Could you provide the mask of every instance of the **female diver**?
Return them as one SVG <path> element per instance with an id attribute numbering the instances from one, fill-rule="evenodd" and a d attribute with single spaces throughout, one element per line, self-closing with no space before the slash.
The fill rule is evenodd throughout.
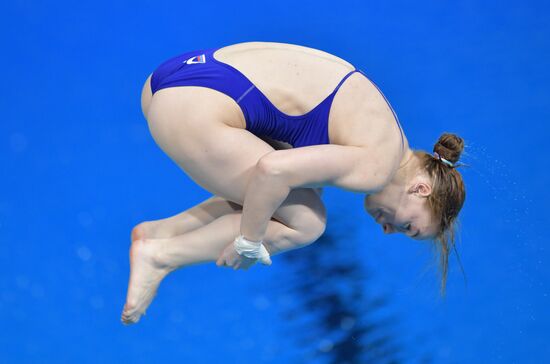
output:
<path id="1" fill-rule="evenodd" d="M 155 143 L 193 180 L 214 195 L 195 207 L 165 219 L 143 222 L 134 227 L 131 234 L 130 279 L 121 321 L 128 324 L 137 322 L 150 304 L 162 279 L 172 271 L 192 264 L 215 261 L 218 266 L 246 269 L 257 262 L 271 264 L 270 256 L 313 243 L 323 234 L 326 224 L 326 212 L 321 196 L 323 186 L 335 186 L 350 191 L 365 193 L 364 209 L 382 226 L 384 233 L 401 232 L 414 239 L 433 241 L 441 250 L 442 292 L 445 288 L 449 252 L 454 243 L 454 222 L 465 200 L 465 190 L 460 173 L 454 168 L 463 148 L 463 139 L 453 134 L 443 134 L 435 145 L 433 154 L 410 149 L 395 113 L 379 89 L 363 72 L 344 60 L 319 50 L 291 44 L 266 42 L 246 42 L 223 47 L 198 50 L 179 55 L 161 64 L 147 79 L 142 91 L 142 110 Z"/>

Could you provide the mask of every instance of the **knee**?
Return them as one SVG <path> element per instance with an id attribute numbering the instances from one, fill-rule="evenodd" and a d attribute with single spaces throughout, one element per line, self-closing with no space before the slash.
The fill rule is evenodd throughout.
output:
<path id="1" fill-rule="evenodd" d="M 309 244 L 314 242 L 321 237 L 324 233 L 326 229 L 326 215 L 325 211 L 320 212 L 316 211 L 312 211 L 312 212 L 308 217 L 304 217 L 300 224 L 295 228 L 300 232 L 301 238 L 304 244 Z"/>
<path id="2" fill-rule="evenodd" d="M 324 233 L 326 229 L 326 221 L 322 221 L 324 222 L 317 222 L 311 225 L 311 229 L 308 234 L 308 238 L 310 238 L 311 242 L 313 242 L 320 238 Z"/>
<path id="3" fill-rule="evenodd" d="M 306 245 L 315 241 L 322 236 L 326 229 L 327 213 L 326 208 L 316 190 L 309 188 L 293 190 L 287 199 L 276 212 L 275 218 L 294 231 L 293 235 L 297 238 L 297 243 Z"/>

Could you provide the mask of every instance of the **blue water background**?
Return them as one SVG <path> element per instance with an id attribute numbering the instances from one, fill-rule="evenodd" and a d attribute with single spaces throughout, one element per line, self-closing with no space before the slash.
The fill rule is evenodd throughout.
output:
<path id="1" fill-rule="evenodd" d="M 89 2 L 9 1 L 0 7 L 0 35 L 2 71 L 0 145 L 0 363 L 141 363 L 164 362 L 207 363 L 287 363 L 295 353 L 294 341 L 282 334 L 286 324 L 279 314 L 285 298 L 273 299 L 272 284 L 286 278 L 285 265 L 275 256 L 273 266 L 235 272 L 211 264 L 186 268 L 168 277 L 144 319 L 134 327 L 123 327 L 118 320 L 125 297 L 129 266 L 127 257 L 131 227 L 142 221 L 175 215 L 211 196 L 195 184 L 154 144 L 140 110 L 140 91 L 146 76 L 165 59 L 186 51 L 248 41 L 268 41 L 300 44 L 336 54 L 364 70 L 381 88 L 398 115 L 412 147 L 430 150 L 442 131 L 456 132 L 467 144 L 463 160 L 472 166 L 462 170 L 467 188 L 467 201 L 461 213 L 461 234 L 458 249 L 467 277 L 466 286 L 455 256 L 451 257 L 447 300 L 438 300 L 438 274 L 429 248 L 399 236 L 385 236 L 362 210 L 362 195 L 327 187 L 323 198 L 329 210 L 329 225 L 336 214 L 358 226 L 357 247 L 374 276 L 368 289 L 390 295 L 393 311 L 401 317 L 401 330 L 412 360 L 416 352 L 430 352 L 435 363 L 549 363 L 550 306 L 548 156 L 550 104 L 550 22 L 548 2 L 538 1 L 337 1 L 222 2 L 218 1 L 97 1 Z"/>

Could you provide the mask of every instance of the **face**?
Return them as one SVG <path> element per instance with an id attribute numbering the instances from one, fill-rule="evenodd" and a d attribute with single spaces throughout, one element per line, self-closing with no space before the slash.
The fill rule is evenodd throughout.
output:
<path id="1" fill-rule="evenodd" d="M 379 223 L 386 234 L 397 233 L 402 233 L 416 240 L 424 240 L 433 239 L 436 234 L 436 225 L 432 222 L 431 215 L 426 202 L 426 197 L 415 193 L 409 193 L 397 201 L 382 193 L 365 196 L 365 210 Z"/>

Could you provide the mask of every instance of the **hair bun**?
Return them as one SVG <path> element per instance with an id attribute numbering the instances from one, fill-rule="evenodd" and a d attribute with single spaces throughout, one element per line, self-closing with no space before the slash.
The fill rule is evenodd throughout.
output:
<path id="1" fill-rule="evenodd" d="M 434 146 L 433 151 L 438 153 L 441 157 L 455 164 L 459 159 L 462 152 L 464 148 L 464 140 L 460 137 L 455 134 L 447 133 L 443 133 L 438 140 Z"/>

